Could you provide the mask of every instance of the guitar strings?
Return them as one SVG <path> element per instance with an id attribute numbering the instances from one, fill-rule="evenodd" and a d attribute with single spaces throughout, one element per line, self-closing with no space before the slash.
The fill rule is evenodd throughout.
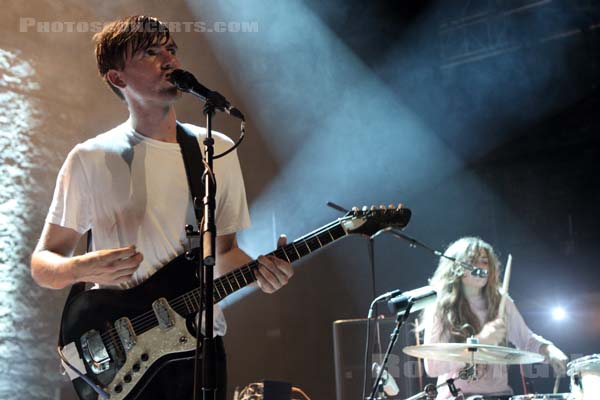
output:
<path id="1" fill-rule="evenodd" d="M 239 278 L 244 280 L 246 285 L 248 284 L 244 270 L 245 269 L 249 272 L 259 264 L 256 260 L 222 277 L 223 280 L 219 279 L 215 281 L 215 287 L 217 291 L 217 297 L 221 296 L 221 291 L 225 293 L 224 297 L 229 294 L 223 282 L 227 281 L 232 292 L 244 286 L 240 284 Z M 195 310 L 189 308 L 188 302 L 199 309 L 199 301 L 197 300 L 199 291 L 198 289 L 187 292 L 168 302 L 177 313 L 184 314 L 182 307 L 186 308 L 189 314 Z M 134 318 L 130 321 L 136 334 L 142 334 L 149 328 L 153 328 L 159 324 L 153 311 L 148 311 Z M 114 327 L 101 334 L 102 341 L 110 343 L 109 350 L 115 350 L 118 345 L 114 339 L 117 333 Z M 281 258 L 284 253 L 287 259 L 290 259 L 283 247 L 271 253 Z M 313 238 L 305 241 L 304 242 L 307 249 L 306 255 L 311 252 L 308 242 L 312 240 L 314 245 L 318 242 L 321 248 L 321 242 Z M 233 286 L 231 277 L 236 281 L 237 289 Z M 255 281 L 255 276 L 251 275 L 251 282 Z M 301 255 L 296 248 L 299 256 Z M 222 289 L 220 292 L 219 285 Z"/>
<path id="2" fill-rule="evenodd" d="M 215 286 L 217 290 L 217 295 L 220 296 L 219 285 L 225 294 L 222 298 L 229 294 L 223 282 L 226 281 L 229 285 L 231 289 L 230 293 L 245 286 L 240 284 L 238 278 L 242 278 L 248 284 L 244 271 L 244 268 L 249 272 L 258 266 L 258 262 L 254 261 L 224 276 L 215 281 Z M 130 321 L 136 334 L 142 334 L 149 328 L 157 327 L 158 323 L 154 311 L 148 311 L 134 318 Z M 186 301 L 186 295 L 188 298 L 188 302 L 199 308 L 199 302 L 197 299 L 199 291 L 197 288 L 187 293 L 181 295 L 169 302 L 172 308 L 178 313 L 183 314 L 182 306 L 186 308 L 189 314 L 191 311 Z M 309 241 L 319 246 L 313 246 L 317 249 L 323 246 L 317 236 L 303 241 L 306 249 L 296 246 L 297 242 L 284 247 L 294 248 L 299 257 L 309 254 L 311 252 Z M 113 338 L 117 333 L 115 328 L 111 328 L 100 335 L 103 341 L 111 344 L 108 348 L 113 351 L 118 345 Z M 280 257 L 283 255 L 290 261 L 290 257 L 283 246 L 270 254 Z M 233 285 L 231 281 L 232 276 L 237 285 L 237 289 Z M 331 241 L 326 242 L 327 245 L 335 240 L 328 231 L 331 237 Z M 251 283 L 256 278 L 252 275 Z M 297 260 L 292 253 L 293 261 Z"/>
<path id="3" fill-rule="evenodd" d="M 233 291 L 237 290 L 244 286 L 239 283 L 242 278 L 247 284 L 252 282 L 256 279 L 251 272 L 257 266 L 258 262 L 254 261 L 216 280 L 214 284 L 217 289 L 215 303 Z M 195 289 L 181 295 L 168 302 L 173 309 L 180 314 L 186 314 L 182 308 L 187 309 L 187 315 L 196 310 L 189 308 L 188 302 L 199 309 L 199 302 L 198 297 L 199 289 Z M 130 320 L 136 334 L 142 334 L 148 329 L 158 325 L 154 311 L 148 311 Z M 101 334 L 101 338 L 106 341 L 113 342 L 112 336 L 117 333 L 115 328 L 111 328 Z M 230 280 L 234 278 L 238 287 L 236 290 Z M 227 281 L 231 289 L 229 293 L 223 281 Z M 220 295 L 222 291 L 225 295 Z"/>
<path id="4" fill-rule="evenodd" d="M 336 238 L 332 235 L 332 231 L 337 227 L 341 228 L 341 224 L 331 229 L 323 229 L 316 233 L 310 238 L 304 240 L 300 239 L 286 246 L 280 247 L 269 254 L 282 258 L 282 254 L 288 261 L 292 262 L 312 252 L 310 242 L 314 245 L 315 251 L 326 245 L 344 236 L 346 232 L 342 229 L 339 236 Z M 214 281 L 217 294 L 215 303 L 234 291 L 248 284 L 244 270 L 245 268 L 249 272 L 258 267 L 258 262 L 255 260 L 246 265 Z M 198 292 L 198 288 L 183 294 L 168 302 L 173 309 L 180 314 L 185 314 L 183 307 L 187 310 L 188 315 L 195 310 L 190 310 L 188 302 L 199 309 Z M 130 320 L 132 326 L 135 333 L 139 335 L 143 333 L 150 328 L 157 326 L 158 324 L 154 311 L 150 310 Z M 114 339 L 117 333 L 114 327 L 107 330 L 100 335 L 104 342 L 109 344 L 106 349 L 115 351 L 118 344 Z M 288 251 L 293 248 L 298 258 L 291 252 L 291 259 Z M 224 281 L 228 283 L 231 289 L 229 293 L 225 286 Z M 230 279 L 233 278 L 238 287 L 235 289 Z M 238 278 L 243 278 L 245 285 L 240 285 Z M 219 289 L 219 284 L 225 295 L 221 297 Z M 252 273 L 250 283 L 256 280 Z M 319 240 L 319 236 L 324 235 L 327 233 L 329 237 L 325 236 Z M 300 245 L 304 244 L 304 250 Z M 339 221 L 332 223 L 339 224 Z"/>

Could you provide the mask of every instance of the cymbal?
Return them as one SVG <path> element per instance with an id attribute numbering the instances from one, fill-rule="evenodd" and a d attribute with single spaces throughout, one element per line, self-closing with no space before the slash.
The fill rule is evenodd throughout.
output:
<path id="1" fill-rule="evenodd" d="M 493 345 L 479 344 L 455 343 L 436 343 L 416 346 L 408 346 L 403 349 L 404 353 L 413 357 L 431 359 L 440 361 L 459 362 L 482 364 L 500 364 L 504 365 L 517 364 L 530 364 L 544 361 L 544 356 L 535 353 L 507 347 Z"/>

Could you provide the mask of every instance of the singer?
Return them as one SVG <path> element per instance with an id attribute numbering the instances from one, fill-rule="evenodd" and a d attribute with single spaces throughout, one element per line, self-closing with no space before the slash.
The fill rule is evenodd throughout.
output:
<path id="1" fill-rule="evenodd" d="M 129 119 L 112 129 L 77 145 L 68 155 L 59 173 L 54 195 L 39 242 L 31 258 L 31 273 L 36 282 L 43 287 L 60 289 L 78 282 L 90 282 L 99 287 L 129 289 L 142 283 L 184 250 L 186 224 L 196 225 L 184 165 L 176 136 L 178 130 L 191 132 L 201 144 L 206 132 L 201 127 L 177 122 L 174 104 L 182 95 L 169 79 L 170 73 L 181 67 L 177 55 L 177 46 L 166 26 L 155 17 L 133 16 L 112 22 L 94 36 L 95 51 L 99 72 L 109 87 L 128 107 Z M 214 172 L 218 183 L 216 223 L 218 235 L 216 239 L 217 262 L 215 276 L 220 276 L 250 261 L 250 257 L 237 245 L 236 232 L 250 225 L 243 179 L 236 152 L 214 161 Z M 138 399 L 192 399 L 193 360 L 170 363 L 158 372 Z M 287 283 L 293 273 L 289 263 L 273 256 L 260 256 L 256 283 L 265 293 L 275 292 Z M 217 336 L 218 398 L 225 399 L 226 375 L 224 347 L 220 338 L 226 331 L 226 323 L 220 308 L 215 305 L 215 332 Z M 75 247 L 82 236 L 92 230 L 91 251 L 84 255 L 74 256 Z M 225 135 L 214 132 L 216 155 L 227 149 L 233 144 Z M 287 241 L 282 234 L 278 246 Z"/>
<path id="2" fill-rule="evenodd" d="M 518 348 L 544 355 L 558 374 L 565 375 L 567 357 L 549 341 L 535 334 L 529 329 L 512 300 L 508 297 L 504 316 L 497 315 L 501 297 L 499 281 L 499 273 L 500 263 L 491 245 L 477 237 L 463 237 L 450 245 L 444 254 L 487 271 L 487 277 L 475 276 L 457 264 L 442 257 L 430 283 L 438 292 L 436 305 L 427 309 L 423 312 L 424 344 L 458 342 L 464 343 L 468 336 L 475 335 L 482 344 L 506 346 L 506 342 L 510 342 Z M 508 377 L 506 365 L 479 365 L 477 379 L 473 381 L 458 380 L 454 382 L 466 397 L 473 395 L 502 396 L 507 399 L 514 393 L 508 384 Z M 425 368 L 428 375 L 438 378 L 438 384 L 455 377 L 466 364 L 429 360 L 425 360 Z M 446 385 L 439 392 L 437 400 L 453 398 Z"/>

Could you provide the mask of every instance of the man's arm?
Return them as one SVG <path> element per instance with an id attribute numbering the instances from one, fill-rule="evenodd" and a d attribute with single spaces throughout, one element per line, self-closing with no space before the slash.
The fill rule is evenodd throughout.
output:
<path id="1" fill-rule="evenodd" d="M 31 273 L 34 280 L 41 286 L 54 289 L 61 289 L 69 285 L 79 282 L 90 282 L 113 285 L 129 280 L 143 259 L 142 254 L 136 251 L 135 246 L 129 246 L 125 248 L 101 250 L 84 254 L 80 256 L 72 256 L 81 235 L 72 229 L 53 224 L 46 223 L 44 227 L 39 241 L 31 257 Z"/>
<path id="2" fill-rule="evenodd" d="M 260 266 L 256 273 L 257 284 L 262 291 L 266 293 L 272 293 L 284 286 L 293 275 L 293 270 L 290 263 L 274 256 L 260 256 L 258 259 Z M 216 277 L 221 276 L 238 268 L 252 260 L 238 245 L 235 233 L 216 237 L 216 244 L 217 256 Z M 278 247 L 284 246 L 287 241 L 285 236 L 281 236 L 277 244 Z"/>

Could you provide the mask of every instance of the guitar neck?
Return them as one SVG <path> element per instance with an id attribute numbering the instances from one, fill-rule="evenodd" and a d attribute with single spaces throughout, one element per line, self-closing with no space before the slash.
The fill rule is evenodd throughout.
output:
<path id="1" fill-rule="evenodd" d="M 342 226 L 342 220 L 336 220 L 286 245 L 266 255 L 272 255 L 292 263 L 347 235 L 347 233 Z M 257 260 L 253 260 L 237 269 L 222 276 L 214 280 L 213 303 L 217 303 L 230 294 L 256 281 L 255 272 L 258 268 L 259 264 Z M 199 289 L 196 289 L 187 294 L 199 300 Z M 192 312 L 199 312 L 199 301 L 191 302 L 197 306 Z"/>

